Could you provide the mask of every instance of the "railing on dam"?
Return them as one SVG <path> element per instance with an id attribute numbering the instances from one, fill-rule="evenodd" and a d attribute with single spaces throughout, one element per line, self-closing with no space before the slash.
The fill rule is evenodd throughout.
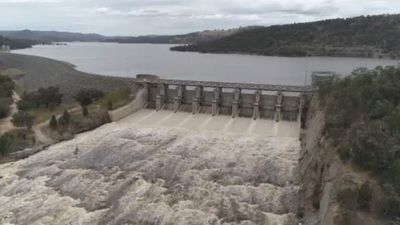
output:
<path id="1" fill-rule="evenodd" d="M 157 110 L 171 110 L 175 112 L 181 111 L 190 112 L 194 114 L 201 113 L 210 113 L 213 117 L 220 114 L 227 115 L 234 117 L 250 117 L 254 119 L 272 119 L 276 121 L 285 120 L 295 121 L 300 119 L 303 105 L 303 94 L 314 91 L 312 87 L 308 86 L 297 86 L 279 85 L 257 84 L 221 82 L 192 81 L 186 80 L 143 79 L 137 79 L 136 81 L 145 85 L 148 95 L 148 102 L 147 107 Z"/>

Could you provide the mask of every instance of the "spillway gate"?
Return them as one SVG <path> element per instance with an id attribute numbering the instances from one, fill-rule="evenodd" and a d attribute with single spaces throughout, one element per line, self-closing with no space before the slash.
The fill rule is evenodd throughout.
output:
<path id="1" fill-rule="evenodd" d="M 215 82 L 176 80 L 155 79 L 153 80 L 137 80 L 144 85 L 148 94 L 148 101 L 147 108 L 151 108 L 157 110 L 170 110 L 174 112 L 183 111 L 195 114 L 202 113 L 208 113 L 214 116 L 221 115 L 231 115 L 233 118 L 238 117 L 250 117 L 255 120 L 260 119 L 272 119 L 278 122 L 282 120 L 295 121 L 300 119 L 304 103 L 304 94 L 313 91 L 312 87 L 308 86 L 295 86 L 241 83 Z"/>

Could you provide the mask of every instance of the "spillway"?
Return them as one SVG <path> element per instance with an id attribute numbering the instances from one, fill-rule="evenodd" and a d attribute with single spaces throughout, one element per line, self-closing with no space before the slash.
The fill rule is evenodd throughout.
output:
<path id="1" fill-rule="evenodd" d="M 79 135 L 72 140 L 53 145 L 47 150 L 17 162 L 0 165 L 0 224 L 41 224 L 118 225 L 127 224 L 148 225 L 161 224 L 170 225 L 239 224 L 243 225 L 262 224 L 290 225 L 298 224 L 297 214 L 299 197 L 299 189 L 296 171 L 300 150 L 298 122 L 265 120 L 255 121 L 251 118 L 234 118 L 222 115 L 215 117 L 205 114 L 195 114 L 162 110 L 143 109 L 120 121 L 105 125 L 95 130 Z"/>

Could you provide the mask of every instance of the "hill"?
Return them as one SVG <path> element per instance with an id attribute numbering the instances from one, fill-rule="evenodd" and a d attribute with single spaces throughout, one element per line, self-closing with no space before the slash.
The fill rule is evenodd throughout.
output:
<path id="1" fill-rule="evenodd" d="M 106 41 L 108 42 L 129 43 L 153 43 L 176 44 L 191 44 L 208 41 L 211 41 L 226 37 L 235 33 L 255 28 L 256 27 L 243 27 L 239 28 L 230 29 L 222 30 L 208 30 L 179 35 L 148 35 L 132 37 L 127 36 L 115 37 L 108 38 Z"/>
<path id="2" fill-rule="evenodd" d="M 31 40 L 39 42 L 67 42 L 78 41 L 87 42 L 102 41 L 106 39 L 106 37 L 98 34 L 93 34 L 75 33 L 69 32 L 47 31 L 38 31 L 24 30 L 19 31 L 0 31 L 0 35 L 8 38 L 17 39 L 22 39 Z"/>
<path id="3" fill-rule="evenodd" d="M 241 53 L 276 56 L 338 56 L 361 57 L 390 57 L 395 58 L 399 57 L 400 47 L 400 14 L 393 15 L 363 16 L 345 19 L 335 19 L 306 23 L 261 27 L 244 31 L 213 41 L 175 47 L 171 50 L 182 51 L 196 51 L 206 53 Z"/>
<path id="4" fill-rule="evenodd" d="M 0 46 L 5 45 L 11 46 L 9 47 L 12 49 L 16 49 L 29 48 L 33 46 L 31 45 L 38 44 L 38 42 L 30 40 L 16 39 L 12 39 L 6 38 L 2 36 L 0 36 Z"/>
<path id="5" fill-rule="evenodd" d="M 74 33 L 70 32 L 46 31 L 34 31 L 30 30 L 10 31 L 0 31 L 0 35 L 12 39 L 20 39 L 29 40 L 42 43 L 59 42 L 72 42 L 76 41 L 85 42 L 106 42 L 129 43 L 151 43 L 174 44 L 190 44 L 207 41 L 211 41 L 228 36 L 241 31 L 252 29 L 255 27 L 245 27 L 241 28 L 237 28 L 224 30 L 209 30 L 178 35 L 154 35 L 132 36 L 105 36 L 97 34 Z"/>

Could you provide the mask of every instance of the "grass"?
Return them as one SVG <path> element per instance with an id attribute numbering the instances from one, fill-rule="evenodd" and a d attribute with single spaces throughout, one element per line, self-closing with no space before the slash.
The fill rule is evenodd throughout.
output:
<path id="1" fill-rule="evenodd" d="M 130 89 L 126 88 L 124 89 L 118 90 L 107 94 L 101 99 L 96 102 L 95 105 L 99 105 L 103 108 L 111 110 L 113 110 L 117 109 L 126 105 L 131 102 L 134 98 L 131 94 L 131 93 Z M 109 107 L 109 103 L 113 104 L 112 105 L 111 109 Z"/>
<path id="2" fill-rule="evenodd" d="M 88 106 L 89 113 L 91 114 L 96 112 L 100 108 L 108 109 L 109 102 L 111 102 L 112 106 L 111 110 L 114 110 L 124 106 L 132 101 L 134 98 L 131 93 L 130 89 L 126 88 L 127 89 L 123 89 L 108 93 L 103 98 Z M 62 105 L 52 109 L 43 107 L 32 109 L 27 111 L 35 117 L 34 124 L 39 124 L 47 121 L 54 115 L 61 115 L 65 109 L 69 110 L 72 118 L 77 118 L 82 116 L 82 111 L 80 106 L 76 103 L 66 105 Z M 70 110 L 77 108 L 72 112 Z"/>
<path id="3" fill-rule="evenodd" d="M 17 83 L 15 83 L 15 92 L 19 95 L 21 96 L 22 95 L 24 91 L 22 85 L 21 85 Z"/>
<path id="4" fill-rule="evenodd" d="M 20 151 L 26 148 L 32 147 L 35 143 L 35 139 L 34 134 L 32 131 L 24 129 L 14 129 L 4 134 L 1 138 L 7 141 L 7 147 L 6 152 L 2 152 L 8 154 L 13 152 Z M 1 153 L 0 156 L 1 158 Z"/>
<path id="5" fill-rule="evenodd" d="M 78 107 L 78 105 L 76 104 L 68 104 L 70 105 L 65 105 L 59 106 L 55 108 L 51 109 L 52 108 L 39 108 L 28 110 L 28 114 L 29 113 L 35 117 L 34 122 L 34 124 L 39 124 L 45 122 L 51 118 L 51 116 L 55 115 L 59 115 L 63 113 L 65 109 L 70 109 Z"/>

